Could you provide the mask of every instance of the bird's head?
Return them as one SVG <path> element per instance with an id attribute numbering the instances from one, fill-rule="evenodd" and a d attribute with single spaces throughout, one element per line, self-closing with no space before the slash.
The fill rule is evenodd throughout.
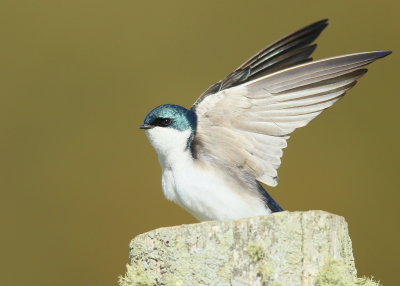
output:
<path id="1" fill-rule="evenodd" d="M 146 130 L 146 133 L 151 143 L 158 153 L 161 154 L 175 150 L 182 150 L 183 151 L 191 146 L 190 145 L 194 137 L 196 131 L 197 119 L 196 113 L 191 110 L 185 108 L 177 105 L 166 104 L 165 105 L 161 105 L 155 108 L 148 113 L 144 120 L 144 124 L 139 127 Z"/>

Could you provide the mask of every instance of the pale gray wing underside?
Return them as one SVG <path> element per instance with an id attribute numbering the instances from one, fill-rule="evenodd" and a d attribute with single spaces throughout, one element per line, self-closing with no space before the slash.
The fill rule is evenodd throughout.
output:
<path id="1" fill-rule="evenodd" d="M 277 186 L 277 170 L 281 163 L 282 151 L 287 145 L 287 139 L 294 130 L 307 124 L 324 110 L 343 97 L 346 91 L 355 85 L 357 80 L 368 71 L 364 66 L 391 53 L 388 51 L 375 51 L 341 56 L 304 64 L 273 73 L 225 90 L 207 96 L 198 103 L 195 110 L 198 117 L 198 124 L 195 142 L 195 149 L 199 157 L 219 163 L 230 169 L 233 174 L 245 174 L 270 186 Z"/>

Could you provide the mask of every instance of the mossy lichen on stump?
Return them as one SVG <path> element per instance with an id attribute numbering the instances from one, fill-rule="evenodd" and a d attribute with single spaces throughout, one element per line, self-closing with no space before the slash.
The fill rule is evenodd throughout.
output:
<path id="1" fill-rule="evenodd" d="M 364 278 L 359 278 L 347 275 L 346 266 L 342 261 L 336 260 L 332 260 L 325 264 L 325 265 L 320 271 L 317 276 L 315 282 L 315 286 L 380 286 L 380 282 L 376 282 L 369 278 L 363 277 Z"/>
<path id="2" fill-rule="evenodd" d="M 350 237 L 348 235 L 347 224 L 342 217 L 320 211 L 310 211 L 308 212 L 281 212 L 270 215 L 225 222 L 209 222 L 157 229 L 138 236 L 132 240 L 130 253 L 131 263 L 125 276 L 120 279 L 120 286 L 144 286 L 151 285 L 174 286 L 199 285 L 222 286 L 266 286 L 300 285 L 331 286 L 379 286 L 370 279 L 356 277 Z"/>

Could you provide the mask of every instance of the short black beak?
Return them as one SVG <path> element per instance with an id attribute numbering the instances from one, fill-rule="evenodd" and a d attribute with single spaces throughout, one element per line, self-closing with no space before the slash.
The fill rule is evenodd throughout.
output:
<path id="1" fill-rule="evenodd" d="M 144 125 L 140 125 L 139 128 L 142 129 L 149 129 L 153 128 L 153 126 L 148 124 L 142 124 Z"/>

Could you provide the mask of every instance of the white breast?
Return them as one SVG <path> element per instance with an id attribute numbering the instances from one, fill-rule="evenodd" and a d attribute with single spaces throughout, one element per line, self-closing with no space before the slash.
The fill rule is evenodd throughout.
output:
<path id="1" fill-rule="evenodd" d="M 170 128 L 160 128 L 156 127 L 146 132 L 150 141 L 158 153 L 160 164 L 162 168 L 162 186 L 165 197 L 169 200 L 173 201 L 188 211 L 195 217 L 201 221 L 210 220 L 230 220 L 259 215 L 269 214 L 270 212 L 263 201 L 253 192 L 241 189 L 236 180 L 230 177 L 221 170 L 216 169 L 209 165 L 201 164 L 192 158 L 191 154 L 186 145 L 187 139 L 190 135 L 190 131 L 185 131 L 181 132 Z"/>

